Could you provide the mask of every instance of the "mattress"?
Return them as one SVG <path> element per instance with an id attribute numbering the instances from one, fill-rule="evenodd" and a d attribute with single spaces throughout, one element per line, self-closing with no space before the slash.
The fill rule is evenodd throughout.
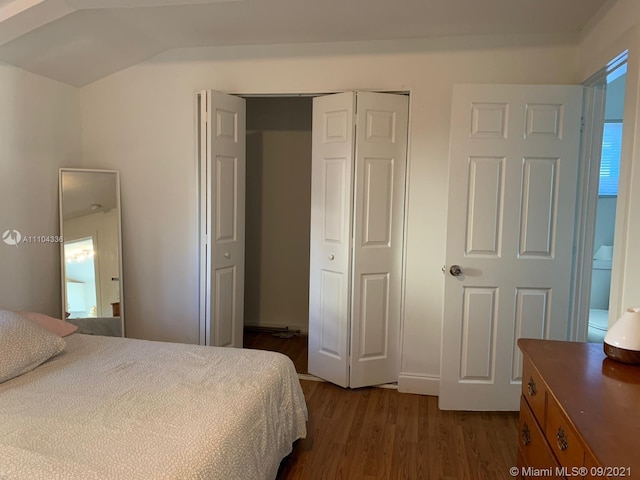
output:
<path id="1" fill-rule="evenodd" d="M 32 371 L 0 385 L 0 479 L 275 479 L 280 461 L 291 451 L 293 441 L 306 435 L 307 410 L 295 368 L 287 357 L 273 352 L 198 346 L 76 334 L 68 337 L 65 351 Z"/>

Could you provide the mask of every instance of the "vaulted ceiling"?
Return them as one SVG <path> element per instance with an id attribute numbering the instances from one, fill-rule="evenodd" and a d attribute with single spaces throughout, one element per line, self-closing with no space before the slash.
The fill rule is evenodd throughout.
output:
<path id="1" fill-rule="evenodd" d="M 76 86 L 82 86 L 170 49 L 193 47 L 428 38 L 448 36 L 512 34 L 579 34 L 591 20 L 608 8 L 614 0 L 0 0 L 0 60 L 32 72 Z"/>

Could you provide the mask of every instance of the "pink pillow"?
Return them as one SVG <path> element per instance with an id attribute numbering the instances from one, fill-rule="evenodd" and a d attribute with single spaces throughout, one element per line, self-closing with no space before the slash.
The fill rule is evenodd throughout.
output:
<path id="1" fill-rule="evenodd" d="M 43 314 L 35 312 L 17 311 L 18 314 L 39 325 L 49 331 L 61 337 L 67 336 L 75 332 L 78 328 L 77 326 L 59 319 Z"/>

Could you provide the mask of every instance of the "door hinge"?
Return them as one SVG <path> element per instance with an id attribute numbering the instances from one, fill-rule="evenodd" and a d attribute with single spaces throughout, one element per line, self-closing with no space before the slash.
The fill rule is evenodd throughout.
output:
<path id="1" fill-rule="evenodd" d="M 584 116 L 581 117 L 580 132 L 581 134 L 584 133 L 586 126 L 586 121 Z"/>

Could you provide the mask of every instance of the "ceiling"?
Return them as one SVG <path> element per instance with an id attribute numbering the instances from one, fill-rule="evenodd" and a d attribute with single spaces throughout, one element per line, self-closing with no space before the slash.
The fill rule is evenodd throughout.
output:
<path id="1" fill-rule="evenodd" d="M 616 0 L 0 0 L 0 60 L 32 72 L 76 86 L 82 86 L 171 49 L 193 47 L 403 39 L 505 34 L 579 34 L 591 20 L 604 12 Z"/>
<path id="2" fill-rule="evenodd" d="M 61 186 L 63 194 L 62 216 L 63 220 L 67 220 L 101 212 L 107 212 L 117 207 L 118 199 L 117 175 L 111 172 L 66 170 L 62 174 Z"/>

